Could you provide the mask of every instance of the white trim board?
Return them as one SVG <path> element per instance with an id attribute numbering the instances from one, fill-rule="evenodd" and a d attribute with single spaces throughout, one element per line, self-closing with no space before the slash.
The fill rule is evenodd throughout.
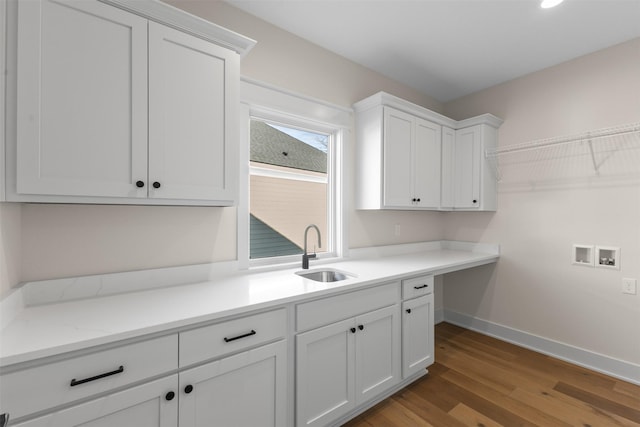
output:
<path id="1" fill-rule="evenodd" d="M 533 334 L 450 310 L 444 309 L 444 321 L 468 329 L 553 357 L 635 384 L 640 386 L 640 365 L 621 360 L 539 336 Z"/>

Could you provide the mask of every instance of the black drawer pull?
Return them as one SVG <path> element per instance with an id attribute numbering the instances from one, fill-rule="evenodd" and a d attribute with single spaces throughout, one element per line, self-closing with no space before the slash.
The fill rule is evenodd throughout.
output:
<path id="1" fill-rule="evenodd" d="M 124 367 L 121 365 L 118 369 L 110 372 L 105 373 L 92 377 L 79 380 L 73 379 L 71 380 L 70 385 L 71 387 L 79 385 L 96 380 L 124 372 Z"/>
<path id="2" fill-rule="evenodd" d="M 244 338 L 254 335 L 257 333 L 255 330 L 251 330 L 251 331 L 245 334 L 230 338 L 225 337 L 224 340 L 227 343 L 232 341 Z"/>
<path id="3" fill-rule="evenodd" d="M 418 286 L 414 286 L 414 289 L 418 290 L 420 289 L 427 288 L 428 286 L 428 284 L 423 284 L 425 285 Z"/>
<path id="4" fill-rule="evenodd" d="M 408 309 L 406 309 L 406 313 L 410 314 L 412 311 L 410 308 Z"/>

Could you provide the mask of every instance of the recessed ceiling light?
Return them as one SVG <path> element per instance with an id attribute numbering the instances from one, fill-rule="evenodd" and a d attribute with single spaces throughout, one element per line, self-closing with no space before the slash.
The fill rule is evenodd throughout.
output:
<path id="1" fill-rule="evenodd" d="M 546 9 L 547 8 L 551 8 L 556 6 L 560 4 L 564 0 L 542 0 L 541 7 Z"/>

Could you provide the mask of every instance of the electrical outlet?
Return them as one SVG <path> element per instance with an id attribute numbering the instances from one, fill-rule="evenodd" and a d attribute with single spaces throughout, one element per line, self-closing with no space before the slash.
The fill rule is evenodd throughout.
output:
<path id="1" fill-rule="evenodd" d="M 637 283 L 636 279 L 627 278 L 623 278 L 622 281 L 622 292 L 626 294 L 630 294 L 635 295 L 637 291 Z"/>

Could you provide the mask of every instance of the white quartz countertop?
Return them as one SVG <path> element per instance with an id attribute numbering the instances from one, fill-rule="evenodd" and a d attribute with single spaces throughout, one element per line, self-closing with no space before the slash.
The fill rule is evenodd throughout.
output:
<path id="1" fill-rule="evenodd" d="M 245 272 L 225 274 L 218 278 L 186 284 L 147 289 L 131 292 L 69 300 L 62 299 L 52 302 L 31 305 L 20 296 L 19 307 L 14 307 L 19 296 L 13 295 L 12 302 L 3 300 L 3 327 L 0 333 L 0 367 L 4 367 L 56 355 L 156 333 L 176 331 L 204 322 L 317 297 L 354 290 L 385 281 L 391 281 L 422 274 L 440 274 L 498 261 L 499 251 L 496 245 L 454 244 L 437 241 L 438 245 L 417 246 L 418 252 L 395 254 L 391 251 L 360 250 L 360 258 L 320 265 L 312 264 L 310 270 L 329 268 L 352 273 L 355 277 L 338 282 L 322 283 L 303 278 L 295 274 L 300 268 L 263 272 Z M 133 283 L 129 288 L 126 280 L 135 280 L 136 276 L 123 273 L 117 277 L 119 288 L 136 289 Z M 27 292 L 19 288 L 16 292 Z"/>

